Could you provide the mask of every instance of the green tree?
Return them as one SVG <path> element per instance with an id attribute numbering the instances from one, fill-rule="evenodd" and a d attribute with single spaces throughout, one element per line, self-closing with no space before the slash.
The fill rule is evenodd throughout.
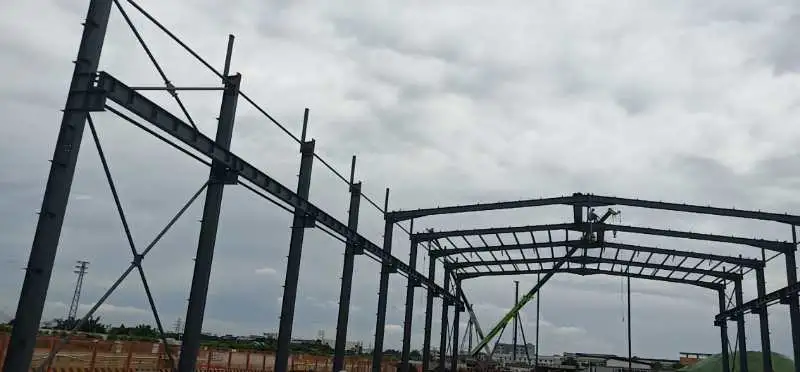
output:
<path id="1" fill-rule="evenodd" d="M 409 355 L 411 360 L 420 360 L 422 359 L 422 355 L 420 351 L 418 350 L 412 350 Z"/>

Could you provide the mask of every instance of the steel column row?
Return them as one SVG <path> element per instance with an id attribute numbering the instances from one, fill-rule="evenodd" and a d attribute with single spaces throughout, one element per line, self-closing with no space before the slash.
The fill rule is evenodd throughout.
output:
<path id="1" fill-rule="evenodd" d="M 91 0 L 83 27 L 82 36 L 71 80 L 64 110 L 36 228 L 35 234 L 15 315 L 15 321 L 3 366 L 3 372 L 17 372 L 29 370 L 45 303 L 60 236 L 88 113 L 93 79 L 98 67 L 113 0 Z"/>

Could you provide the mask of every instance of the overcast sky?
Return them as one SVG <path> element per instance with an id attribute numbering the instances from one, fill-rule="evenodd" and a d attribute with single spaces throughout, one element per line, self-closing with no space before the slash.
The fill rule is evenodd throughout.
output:
<path id="1" fill-rule="evenodd" d="M 800 8 L 796 1 L 538 1 L 394 2 L 168 1 L 141 0 L 143 6 L 221 70 L 228 33 L 237 35 L 231 70 L 243 73 L 242 89 L 294 133 L 299 133 L 304 107 L 312 109 L 308 135 L 317 140 L 317 152 L 345 175 L 352 155 L 358 155 L 357 175 L 371 199 L 381 204 L 385 187 L 391 187 L 390 210 L 551 196 L 585 192 L 800 214 L 799 127 L 795 122 L 800 112 Z M 0 114 L 4 119 L 0 156 L 0 313 L 13 314 L 35 227 L 87 2 L 34 0 L 4 5 L 0 17 L 0 66 L 6 74 L 0 87 Z M 292 216 L 238 186 L 226 187 L 204 328 L 210 332 L 238 334 L 276 333 Z M 130 254 L 89 133 L 84 140 L 48 297 L 45 318 L 63 317 L 72 295 L 74 260 L 91 261 L 81 303 L 84 312 L 130 263 Z M 93 114 L 138 247 L 144 247 L 208 176 L 205 167 L 107 112 Z M 558 275 L 542 290 L 541 352 L 626 352 L 624 304 L 620 277 Z M 633 351 L 635 355 L 676 358 L 679 351 L 719 352 L 719 333 L 712 323 L 717 310 L 716 294 L 705 289 L 633 279 Z M 334 337 L 343 245 L 317 230 L 306 231 L 294 331 L 296 337 L 314 337 L 320 329 Z M 203 199 L 199 200 L 144 261 L 162 318 L 169 327 L 185 314 Z M 299 146 L 249 105 L 240 102 L 232 150 L 292 189 L 296 186 Z M 786 240 L 791 238 L 788 226 L 622 208 L 624 223 Z M 100 67 L 132 86 L 164 84 L 118 13 L 114 9 Z M 127 5 L 127 9 L 172 82 L 178 86 L 219 86 L 219 80 Z M 565 222 L 573 217 L 568 206 L 421 219 L 414 227 L 444 229 Z M 491 327 L 513 303 L 513 280 L 520 280 L 523 292 L 533 286 L 535 277 L 476 278 L 463 284 L 485 329 Z M 352 303 L 350 339 L 372 343 L 379 265 L 365 257 L 358 257 Z M 101 309 L 103 320 L 114 323 L 153 322 L 139 280 L 132 275 Z M 348 186 L 317 162 L 312 177 L 311 200 L 344 222 L 347 214 Z M 182 92 L 181 97 L 204 134 L 213 136 L 220 92 Z M 619 241 L 760 258 L 759 249 L 620 235 Z M 399 348 L 405 290 L 403 277 L 392 276 L 385 346 Z M 776 305 L 769 310 L 774 351 L 790 354 L 787 307 Z M 359 229 L 376 244 L 381 241 L 383 219 L 375 209 L 363 202 Z M 785 286 L 784 261 L 775 259 L 767 273 L 768 291 Z M 424 294 L 417 290 L 413 344 L 421 345 Z M 757 318 L 748 315 L 748 349 L 759 350 Z M 408 258 L 408 239 L 395 229 L 395 256 Z M 523 310 L 526 337 L 534 335 L 535 306 Z M 167 93 L 149 95 L 178 115 L 178 109 Z M 756 295 L 751 273 L 746 284 L 746 300 Z M 425 271 L 428 260 L 421 257 L 418 265 Z"/>

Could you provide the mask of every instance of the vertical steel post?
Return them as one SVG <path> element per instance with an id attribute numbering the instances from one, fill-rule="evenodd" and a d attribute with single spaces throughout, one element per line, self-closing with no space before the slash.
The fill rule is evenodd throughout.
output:
<path id="1" fill-rule="evenodd" d="M 425 320 L 422 357 L 423 357 L 422 364 L 422 372 L 426 372 L 429 370 L 431 357 L 431 334 L 433 310 L 433 303 L 435 294 L 429 287 L 427 291 Z M 431 256 L 429 256 L 428 278 L 435 279 L 435 259 Z M 430 241 L 428 247 L 430 252 Z"/>
<path id="2" fill-rule="evenodd" d="M 795 363 L 795 371 L 800 372 L 800 344 L 800 304 L 798 296 L 791 296 L 785 301 L 788 301 L 791 327 L 793 344 L 793 352 Z M 792 230 L 793 248 L 790 252 L 786 252 L 785 256 L 787 275 L 787 285 L 790 286 L 797 283 L 797 269 L 795 253 L 797 245 L 797 239 L 796 226 L 792 225 Z"/>
<path id="3" fill-rule="evenodd" d="M 403 336 L 402 343 L 401 363 L 400 368 L 400 372 L 407 372 L 410 370 L 409 365 L 411 346 L 410 347 L 411 340 L 413 312 L 414 298 L 414 292 L 415 288 L 418 284 L 409 277 L 407 285 L 405 310 Z M 416 270 L 417 254 L 419 242 L 413 239 L 411 242 L 409 264 L 411 270 Z M 413 231 L 413 220 L 411 220 L 412 225 L 410 231 Z"/>
<path id="4" fill-rule="evenodd" d="M 179 372 L 194 372 L 200 346 L 200 340 L 214 253 L 224 188 L 225 184 L 235 183 L 235 174 L 231 173 L 223 164 L 217 161 L 212 161 L 204 208 L 195 261 L 182 342 L 178 367 Z M 224 149 L 229 149 L 231 142 L 241 79 L 241 75 L 237 74 L 222 80 L 225 86 L 220 111 L 215 141 Z M 229 52 L 233 39 L 229 39 Z"/>
<path id="5" fill-rule="evenodd" d="M 460 313 L 464 310 L 460 300 L 456 300 L 454 307 L 453 329 L 452 338 L 452 343 L 451 347 L 452 351 L 451 363 L 451 367 L 450 371 L 454 372 L 458 370 L 459 352 L 459 333 Z M 455 293 L 457 297 L 461 289 L 461 280 L 457 279 L 455 281 L 456 290 L 455 288 Z"/>
<path id="6" fill-rule="evenodd" d="M 446 363 L 447 338 L 448 328 L 448 308 L 449 304 L 445 293 L 442 293 L 442 304 L 441 325 L 440 342 L 439 359 L 438 361 L 439 371 L 445 371 Z M 444 276 L 444 283 L 443 287 L 444 291 L 449 293 L 450 279 L 450 272 L 445 267 Z"/>
<path id="7" fill-rule="evenodd" d="M 518 311 L 514 316 L 513 340 L 512 360 L 515 362 L 517 361 L 517 346 L 518 324 Z M 514 280 L 515 288 L 514 306 L 518 306 L 519 292 L 519 281 Z"/>
<path id="8" fill-rule="evenodd" d="M 29 370 L 38 331 L 46 298 L 75 170 L 84 129 L 90 106 L 94 76 L 97 70 L 108 23 L 112 0 L 92 0 L 89 5 L 61 123 L 31 250 L 15 316 L 15 324 L 13 328 L 3 369 L 5 372 Z"/>
<path id="9" fill-rule="evenodd" d="M 632 349 L 631 326 L 631 294 L 630 281 L 630 277 L 628 274 L 627 279 L 627 324 L 628 358 L 628 370 L 632 372 Z"/>
<path id="10" fill-rule="evenodd" d="M 771 349 L 769 330 L 769 324 L 767 310 L 766 306 L 756 309 L 759 317 L 761 342 L 762 348 L 762 356 L 763 370 L 770 372 L 772 371 Z M 764 297 L 766 294 L 764 267 L 756 268 L 757 292 L 758 297 Z"/>
<path id="11" fill-rule="evenodd" d="M 720 328 L 721 347 L 722 349 L 721 355 L 722 361 L 722 372 L 730 372 L 730 362 L 729 349 L 727 327 L 727 319 L 724 319 L 723 321 L 717 324 Z M 719 303 L 720 313 L 724 312 L 727 308 L 726 304 L 727 302 L 724 287 L 718 291 L 718 299 Z"/>
<path id="12" fill-rule="evenodd" d="M 748 358 L 747 351 L 745 325 L 745 320 L 743 312 L 737 315 L 737 328 L 739 348 L 740 372 L 748 372 L 749 369 L 747 363 Z M 735 301 L 737 308 L 742 306 L 743 302 L 742 279 L 738 279 L 734 280 L 735 288 L 734 286 L 735 294 Z"/>
<path id="13" fill-rule="evenodd" d="M 535 344 L 536 342 L 535 349 L 535 370 L 538 370 L 539 352 L 540 345 L 539 344 L 540 340 L 539 339 L 540 312 L 540 299 L 542 291 L 541 288 L 537 294 L 536 305 L 536 327 Z M 540 279 L 540 274 L 537 273 L 537 284 Z"/>
<path id="14" fill-rule="evenodd" d="M 332 372 L 338 372 L 344 370 L 344 358 L 347 335 L 348 323 L 355 255 L 361 253 L 354 245 L 352 239 L 347 242 L 344 256 L 337 325 Z M 361 182 L 354 184 L 354 176 L 356 157 L 352 157 L 350 180 L 350 205 L 348 213 L 348 229 L 357 230 L 361 193 Z"/>
<path id="15" fill-rule="evenodd" d="M 293 219 L 290 242 L 280 320 L 275 361 L 275 372 L 287 372 L 290 354 L 290 348 L 300 266 L 303 240 L 305 229 L 314 226 L 314 221 L 301 210 L 296 210 Z M 306 141 L 306 133 L 309 110 L 305 110 L 301 139 L 301 160 L 297 191 L 299 197 L 307 200 L 309 196 L 311 176 L 313 163 L 315 140 Z"/>
<path id="16" fill-rule="evenodd" d="M 379 283 L 378 304 L 376 316 L 376 323 L 374 341 L 373 359 L 372 368 L 373 372 L 380 372 L 383 354 L 383 346 L 385 331 L 386 310 L 388 299 L 388 288 L 389 276 L 394 269 L 389 262 L 381 262 L 381 269 Z M 388 213 L 388 208 L 389 188 L 386 189 L 384 208 L 385 224 L 383 249 L 387 254 L 391 254 L 394 222 Z"/>

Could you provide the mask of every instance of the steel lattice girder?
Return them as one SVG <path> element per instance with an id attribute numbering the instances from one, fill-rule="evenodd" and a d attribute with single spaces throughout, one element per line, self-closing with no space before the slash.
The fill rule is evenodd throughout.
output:
<path id="1" fill-rule="evenodd" d="M 659 281 L 690 285 L 715 290 L 722 290 L 725 286 L 719 283 L 699 282 L 692 280 L 676 278 L 661 277 L 644 274 L 628 273 L 621 271 L 615 271 L 602 269 L 584 268 L 561 268 L 555 273 L 566 273 L 584 276 L 589 275 L 604 275 L 626 277 Z M 543 274 L 552 271 L 552 269 L 535 269 L 531 270 L 505 271 L 467 273 L 457 274 L 458 280 L 464 280 L 488 276 L 524 275 L 533 274 Z"/>
<path id="2" fill-rule="evenodd" d="M 298 210 L 304 211 L 308 217 L 329 228 L 341 236 L 353 242 L 354 246 L 361 247 L 380 259 L 384 264 L 389 265 L 406 274 L 409 278 L 422 284 L 427 288 L 442 295 L 449 300 L 459 304 L 459 297 L 436 284 L 433 280 L 412 269 L 405 263 L 385 251 L 308 201 L 300 197 L 293 191 L 231 152 L 223 148 L 208 137 L 197 131 L 177 117 L 105 72 L 99 72 L 98 89 L 95 93 L 103 96 L 94 101 L 97 106 L 103 97 L 108 99 L 156 126 L 165 132 L 201 153 L 223 164 L 231 171 Z"/>
<path id="3" fill-rule="evenodd" d="M 567 240 L 562 241 L 527 243 L 481 247 L 457 248 L 452 248 L 430 251 L 430 256 L 436 258 L 465 253 L 474 253 L 498 251 L 504 251 L 520 249 L 534 249 L 550 247 L 559 247 L 578 246 L 588 249 L 593 249 L 614 248 L 620 251 L 629 251 L 660 254 L 668 256 L 673 256 L 677 258 L 691 258 L 728 263 L 749 268 L 762 268 L 766 265 L 761 260 L 694 252 L 668 249 L 612 242 L 594 243 L 588 244 L 579 240 Z"/>
<path id="4" fill-rule="evenodd" d="M 405 211 L 401 210 L 389 212 L 392 218 L 398 221 L 435 215 L 449 214 L 519 208 L 558 205 L 587 206 L 591 207 L 617 205 L 653 209 L 742 218 L 779 222 L 796 225 L 800 225 L 800 216 L 785 214 L 743 210 L 736 209 L 663 202 L 575 193 L 569 196 L 489 203 L 410 210 Z"/>
<path id="5" fill-rule="evenodd" d="M 642 268 L 675 270 L 679 272 L 685 272 L 732 280 L 740 279 L 741 275 L 736 273 L 670 265 L 663 265 L 656 263 L 641 262 L 589 256 L 574 256 L 567 259 L 567 263 L 586 264 L 612 264 L 619 265 L 626 268 Z M 554 263 L 566 258 L 562 256 L 560 257 L 502 260 L 479 262 L 457 262 L 445 264 L 445 268 L 456 270 L 471 267 L 485 267 L 503 265 L 533 263 Z M 514 270 L 503 270 L 513 272 L 522 272 L 516 269 Z"/>
<path id="6" fill-rule="evenodd" d="M 613 231 L 639 234 L 700 240 L 752 246 L 783 253 L 794 252 L 795 248 L 793 244 L 788 242 L 720 235 L 643 227 L 597 223 L 592 224 L 586 223 L 564 223 L 562 224 L 554 224 L 508 227 L 473 229 L 427 232 L 414 234 L 412 239 L 423 241 L 448 237 L 471 236 L 493 234 L 565 230 L 583 232 Z"/>

